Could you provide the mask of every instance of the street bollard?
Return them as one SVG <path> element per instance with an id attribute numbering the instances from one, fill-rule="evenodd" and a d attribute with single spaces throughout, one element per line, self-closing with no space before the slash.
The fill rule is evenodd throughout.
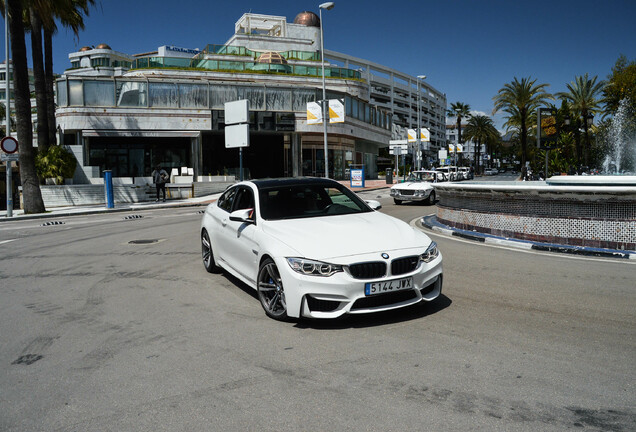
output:
<path id="1" fill-rule="evenodd" d="M 113 185 L 112 182 L 112 170 L 104 170 L 104 185 L 105 189 L 106 209 L 110 209 L 114 208 Z"/>

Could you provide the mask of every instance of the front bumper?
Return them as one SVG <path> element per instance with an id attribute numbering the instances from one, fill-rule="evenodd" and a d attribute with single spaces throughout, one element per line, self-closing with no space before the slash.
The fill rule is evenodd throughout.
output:
<path id="1" fill-rule="evenodd" d="M 390 196 L 395 199 L 402 201 L 423 201 L 428 199 L 432 190 L 425 191 L 421 194 L 417 194 L 417 191 L 413 194 L 408 195 L 403 193 L 398 189 L 394 189 L 390 191 Z"/>
<path id="2" fill-rule="evenodd" d="M 397 275 L 387 275 L 383 278 L 366 280 L 354 278 L 346 272 L 336 274 L 329 277 L 303 276 L 293 271 L 286 262 L 284 266 L 278 265 L 283 281 L 289 317 L 324 318 L 336 318 L 346 314 L 364 314 L 390 310 L 405 307 L 424 301 L 432 301 L 441 295 L 443 279 L 442 257 L 441 252 L 436 259 L 429 263 L 421 263 L 413 272 Z M 369 296 L 365 296 L 364 287 L 367 282 L 385 281 L 412 276 L 414 288 Z"/>

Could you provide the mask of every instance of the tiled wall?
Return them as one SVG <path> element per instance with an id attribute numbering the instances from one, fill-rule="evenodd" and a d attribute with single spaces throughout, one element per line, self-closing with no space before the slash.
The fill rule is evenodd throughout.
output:
<path id="1" fill-rule="evenodd" d="M 552 196 L 547 198 L 538 194 L 499 193 L 438 190 L 440 201 L 438 205 L 437 218 L 440 222 L 457 228 L 477 231 L 505 237 L 560 244 L 627 250 L 636 250 L 636 200 L 631 197 L 593 194 L 588 199 L 574 198 L 565 194 L 559 197 Z"/>

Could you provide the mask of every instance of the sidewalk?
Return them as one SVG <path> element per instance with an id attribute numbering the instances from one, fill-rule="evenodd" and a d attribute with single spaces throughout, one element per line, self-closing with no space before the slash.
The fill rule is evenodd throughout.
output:
<path id="1" fill-rule="evenodd" d="M 6 216 L 6 210 L 0 210 L 0 223 L 9 221 L 33 219 L 39 219 L 72 216 L 76 215 L 99 214 L 130 211 L 140 211 L 153 209 L 198 206 L 204 206 L 217 200 L 221 193 L 201 197 L 181 199 L 170 199 L 165 202 L 150 201 L 134 203 L 116 203 L 114 209 L 107 209 L 105 204 L 47 208 L 46 213 L 25 215 L 23 209 L 14 209 L 12 218 Z M 365 188 L 359 187 L 350 187 L 350 181 L 341 181 L 339 182 L 355 192 L 381 189 L 391 187 L 385 180 L 365 180 Z"/>

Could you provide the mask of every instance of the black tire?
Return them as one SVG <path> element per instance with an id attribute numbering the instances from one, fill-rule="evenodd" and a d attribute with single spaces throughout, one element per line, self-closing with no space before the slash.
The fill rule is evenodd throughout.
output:
<path id="1" fill-rule="evenodd" d="M 214 260 L 214 256 L 209 236 L 206 230 L 203 228 L 201 236 L 202 258 L 204 266 L 207 272 L 212 273 L 221 273 L 221 268 L 216 265 Z"/>
<path id="2" fill-rule="evenodd" d="M 403 202 L 399 200 L 394 198 L 394 203 L 397 205 L 401 205 L 402 203 Z"/>
<path id="3" fill-rule="evenodd" d="M 267 316 L 276 320 L 285 321 L 288 319 L 286 302 L 285 301 L 285 295 L 281 278 L 276 265 L 272 259 L 266 258 L 262 263 L 259 269 L 257 280 L 257 290 L 259 299 L 264 310 Z"/>
<path id="4" fill-rule="evenodd" d="M 433 205 L 435 202 L 436 198 L 436 194 L 434 190 L 432 190 L 428 198 L 428 204 Z"/>

